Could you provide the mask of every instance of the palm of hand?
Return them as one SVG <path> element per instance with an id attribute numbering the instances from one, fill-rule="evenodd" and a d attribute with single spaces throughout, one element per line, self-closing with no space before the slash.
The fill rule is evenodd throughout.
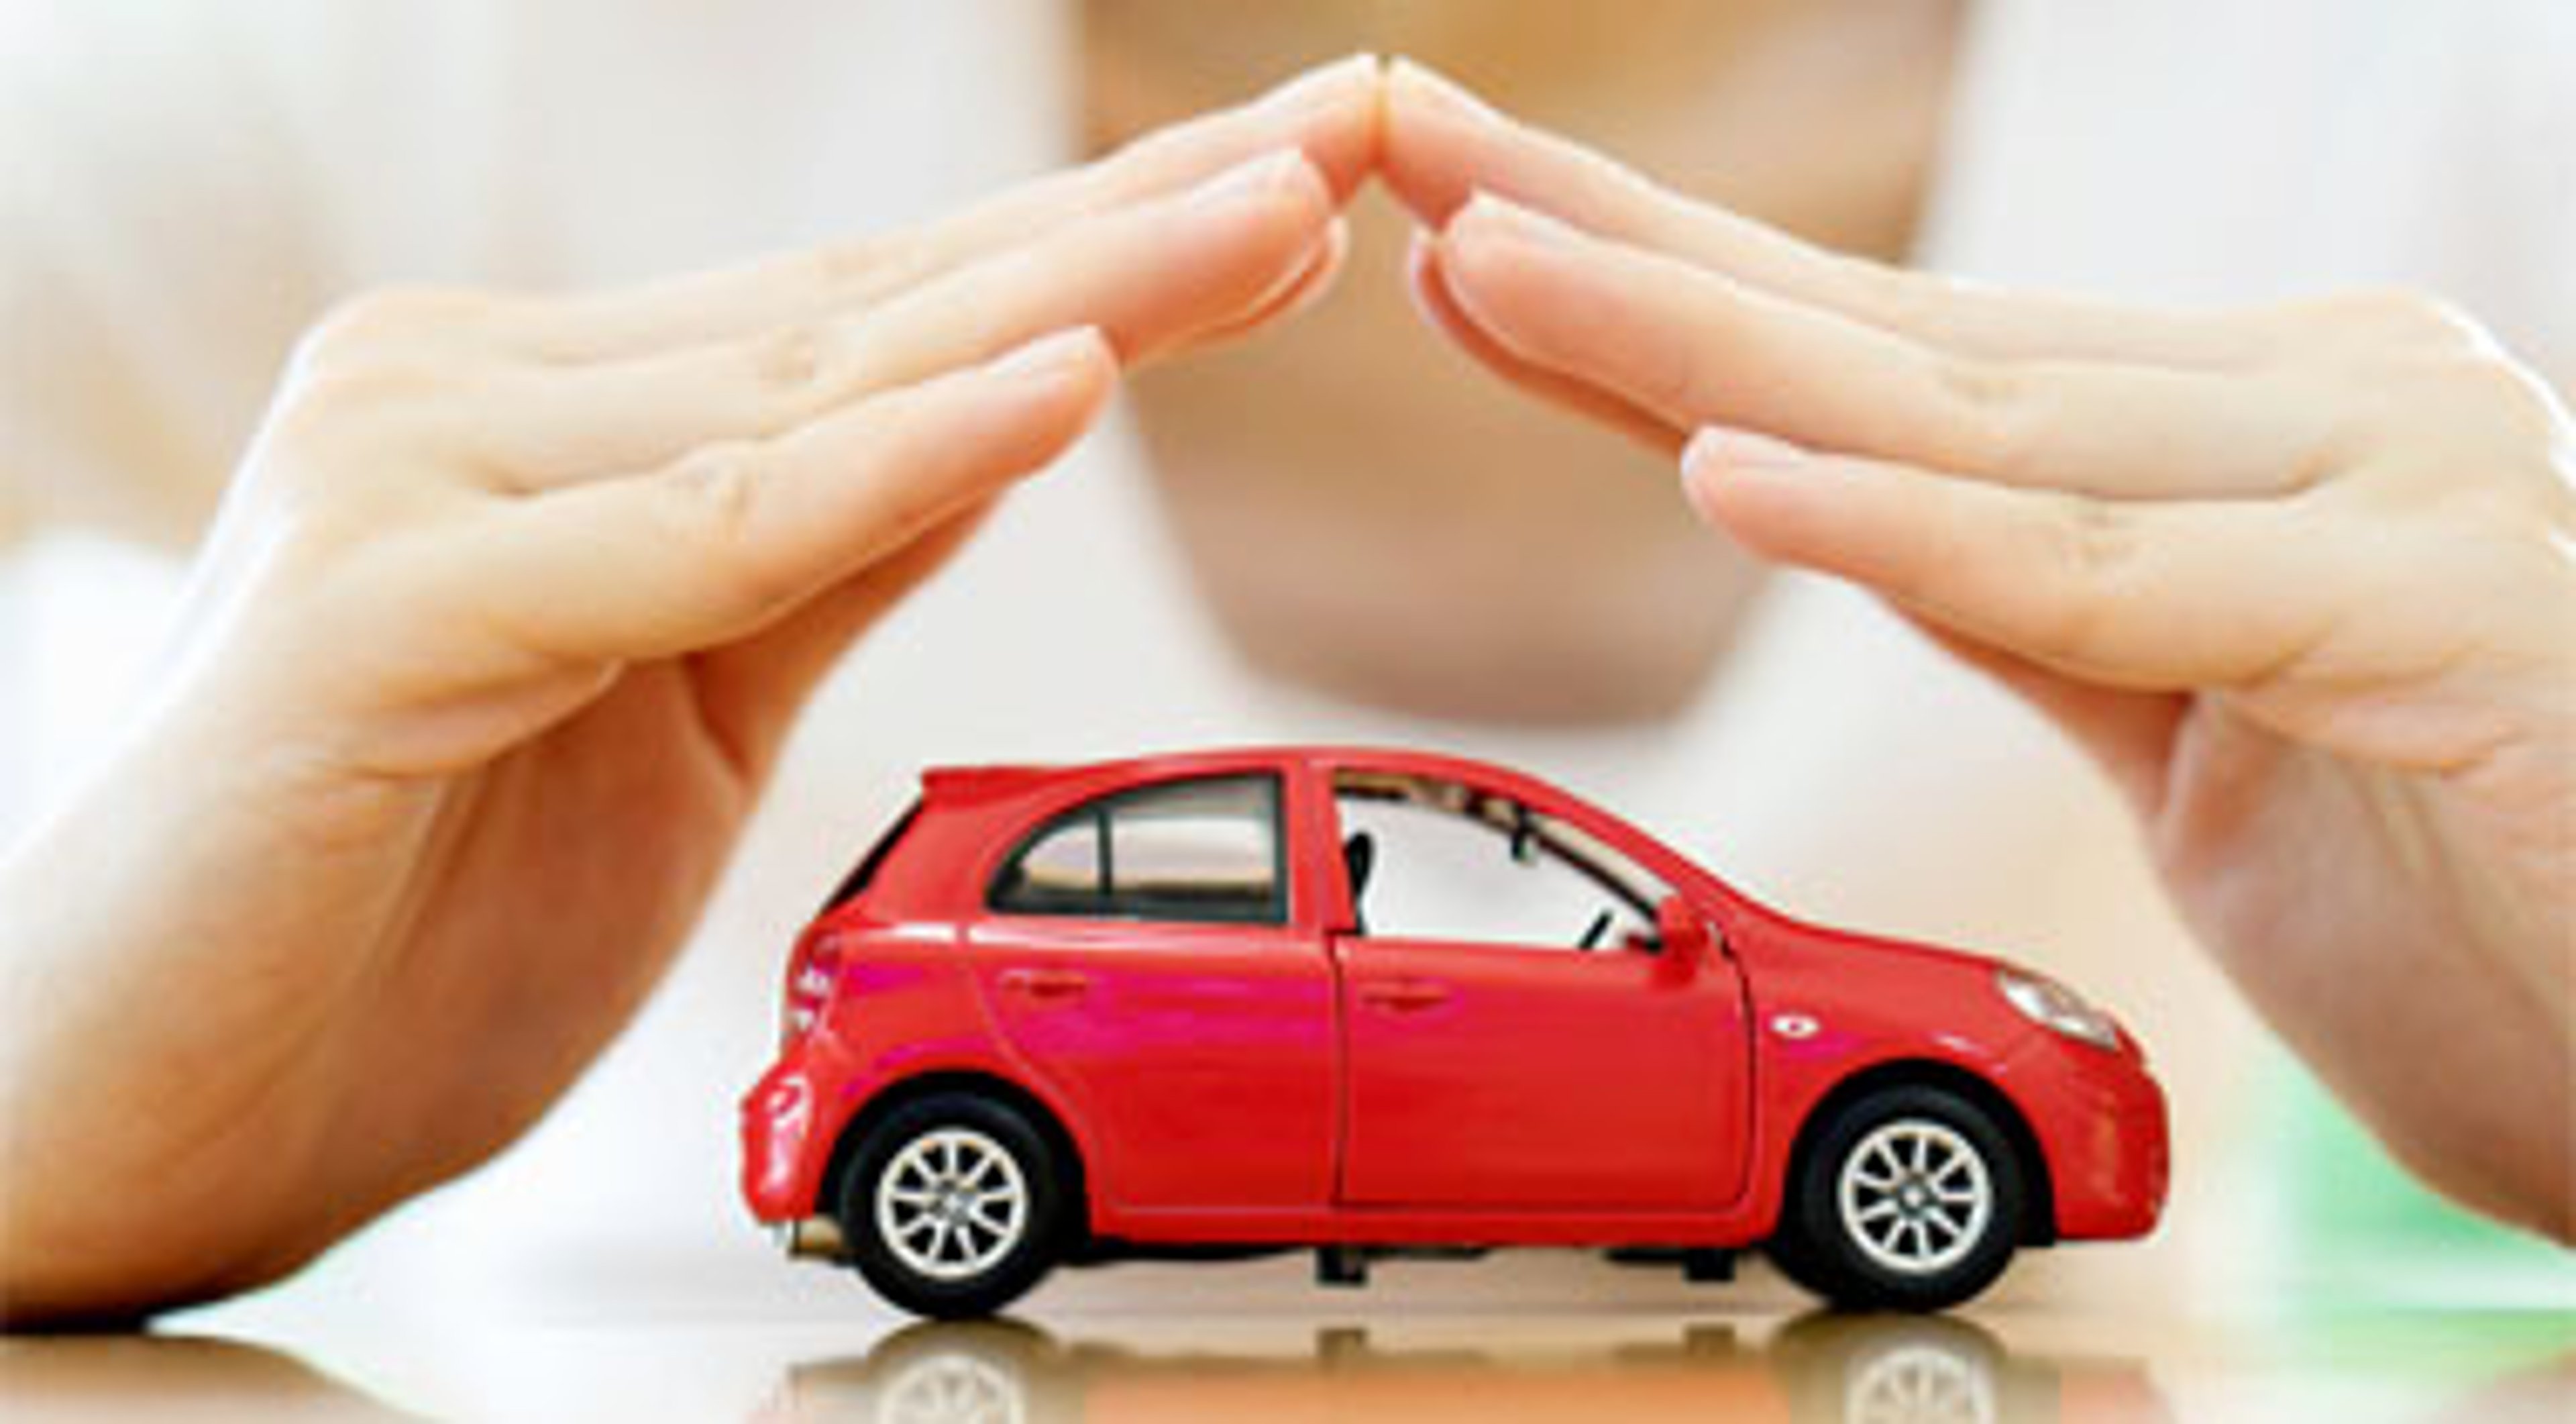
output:
<path id="1" fill-rule="evenodd" d="M 2570 927 L 2548 909 L 2576 901 L 2562 828 L 2576 817 L 2576 788 L 2546 754 L 2547 729 L 2465 743 L 2427 717 L 2342 751 L 2313 720 L 2318 712 L 2356 716 L 2356 704 L 2425 708 L 2449 700 L 2422 686 L 2335 698 L 2260 686 L 2240 693 L 2137 693 L 2102 688 L 1981 655 L 2095 753 L 2138 812 L 2153 859 L 2187 922 L 2281 1036 L 2347 1101 L 2370 1104 L 2386 1145 L 2414 1170 L 2485 1210 L 2563 1235 L 2570 1223 L 2536 1214 L 2528 1183 L 2563 1175 L 2576 1154 L 2569 1099 L 2570 1014 L 2564 991 L 2509 953 L 2511 947 L 2567 942 Z M 2461 1092 L 2462 1083 L 2521 1084 L 2515 1092 Z"/>
<path id="2" fill-rule="evenodd" d="M 271 1026 L 318 1013 L 347 1030 L 325 1038 L 329 1061 L 299 1066 L 286 1076 L 332 1098 L 314 1106 L 344 1124 L 354 1117 L 402 1125 L 379 1152 L 345 1156 L 290 1207 L 320 1243 L 404 1196 L 477 1165 L 525 1131 L 633 1015 L 689 932 L 755 801 L 800 703 L 839 649 L 949 556 L 980 516 L 971 511 L 836 592 L 735 646 L 619 670 L 590 668 L 482 694 L 495 716 L 468 718 L 469 740 L 445 742 L 436 729 L 391 728 L 388 743 L 432 764 L 467 768 L 451 775 L 401 778 L 391 799 L 368 798 L 360 837 L 374 850 L 314 899 L 349 910 L 341 941 L 362 944 L 381 971 L 346 983 L 351 1003 L 272 1005 L 252 1017 Z M 389 1076 L 367 1071 L 366 1054 L 385 1041 L 402 1042 L 416 1070 Z M 564 686 L 588 690 L 601 675 L 614 679 L 569 716 L 547 724 Z"/>

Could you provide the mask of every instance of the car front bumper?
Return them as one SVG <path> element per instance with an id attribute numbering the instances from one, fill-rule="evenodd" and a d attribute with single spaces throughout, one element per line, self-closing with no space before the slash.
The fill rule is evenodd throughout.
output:
<path id="1" fill-rule="evenodd" d="M 2057 1238 L 2066 1240 L 2128 1238 L 2147 1234 L 2159 1222 L 2169 1189 L 2170 1150 L 2167 1108 L 2162 1089 L 2131 1045 L 2115 1053 L 2040 1030 L 2013 1055 L 2003 1077 L 2024 1110 L 2048 1164 Z"/>

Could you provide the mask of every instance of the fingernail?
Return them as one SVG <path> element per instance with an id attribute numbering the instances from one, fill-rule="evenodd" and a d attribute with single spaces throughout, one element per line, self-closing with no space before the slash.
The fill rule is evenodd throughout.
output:
<path id="1" fill-rule="evenodd" d="M 1436 71 L 1408 57 L 1398 56 L 1388 66 L 1389 84 L 1410 87 L 1437 106 L 1445 107 L 1470 117 L 1488 120 L 1500 118 L 1498 111 L 1472 92 Z"/>
<path id="2" fill-rule="evenodd" d="M 1097 327 L 1088 325 L 1051 333 L 1025 343 L 986 364 L 988 374 L 1011 381 L 1059 376 L 1107 347 L 1106 339 Z"/>
<path id="3" fill-rule="evenodd" d="M 1729 427 L 1709 426 L 1700 428 L 1685 446 L 1680 463 L 1687 474 L 1718 466 L 1740 468 L 1784 468 L 1813 458 L 1808 451 L 1785 440 L 1757 432 Z"/>
<path id="4" fill-rule="evenodd" d="M 1300 149 L 1290 148 L 1259 157 L 1223 171 L 1192 190 L 1188 199 L 1193 206 L 1221 206 L 1288 189 L 1304 182 L 1314 181 L 1312 167 Z"/>
<path id="5" fill-rule="evenodd" d="M 1452 218 L 1451 228 L 1470 224 L 1489 227 L 1501 233 L 1546 245 L 1571 246 L 1586 240 L 1581 230 L 1559 219 L 1478 188 Z"/>
<path id="6" fill-rule="evenodd" d="M 1373 80 L 1379 65 L 1379 57 L 1372 52 L 1363 51 L 1317 66 L 1287 80 L 1253 101 L 1252 109 L 1267 113 L 1291 112 L 1305 108 L 1365 78 Z"/>

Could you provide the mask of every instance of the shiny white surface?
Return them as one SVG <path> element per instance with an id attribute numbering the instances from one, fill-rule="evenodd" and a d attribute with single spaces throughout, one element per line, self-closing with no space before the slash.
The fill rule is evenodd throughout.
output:
<path id="1" fill-rule="evenodd" d="M 2563 1311 L 2458 1312 L 2421 1305 L 2322 1305 L 2298 1315 L 2180 1318 L 2141 1300 L 2128 1309 L 2057 1309 L 2027 1299 L 1944 1318 L 1835 1317 L 1813 1313 L 1758 1267 L 1733 1285 L 1686 1288 L 1674 1275 L 1542 1252 L 1463 1263 L 1381 1263 L 1367 1292 L 1327 1292 L 1306 1283 L 1304 1261 L 1109 1268 L 1062 1277 L 1030 1299 L 1024 1323 L 957 1327 L 902 1322 L 832 1268 L 791 1266 L 750 1241 L 698 1260 L 678 1250 L 554 1267 L 508 1298 L 381 1299 L 321 1312 L 282 1299 L 170 1325 L 170 1337 L 0 1342 L 0 1418 L 23 1419 L 442 1417 L 480 1419 L 1087 1421 L 1539 1420 L 1982 1421 L 2334 1420 L 2336 1424 L 2563 1421 L 2576 1403 L 2576 1326 Z"/>

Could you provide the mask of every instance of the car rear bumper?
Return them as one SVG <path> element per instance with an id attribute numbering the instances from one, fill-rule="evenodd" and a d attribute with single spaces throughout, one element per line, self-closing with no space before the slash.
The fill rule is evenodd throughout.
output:
<path id="1" fill-rule="evenodd" d="M 740 1183 L 742 1194 L 755 1219 L 767 1223 L 793 1223 L 811 1215 L 817 1166 L 810 1159 L 816 1147 L 817 1083 L 793 1048 L 760 1078 L 742 1100 L 740 1125 L 742 1152 Z"/>
<path id="2" fill-rule="evenodd" d="M 2108 1052 L 2041 1031 L 2012 1058 L 2006 1077 L 2027 1115 L 2048 1164 L 2057 1238 L 2065 1240 L 2126 1238 L 2144 1235 L 2158 1223 L 2168 1193 L 2170 1148 L 2166 1102 L 2160 1086 L 2133 1051 Z"/>

